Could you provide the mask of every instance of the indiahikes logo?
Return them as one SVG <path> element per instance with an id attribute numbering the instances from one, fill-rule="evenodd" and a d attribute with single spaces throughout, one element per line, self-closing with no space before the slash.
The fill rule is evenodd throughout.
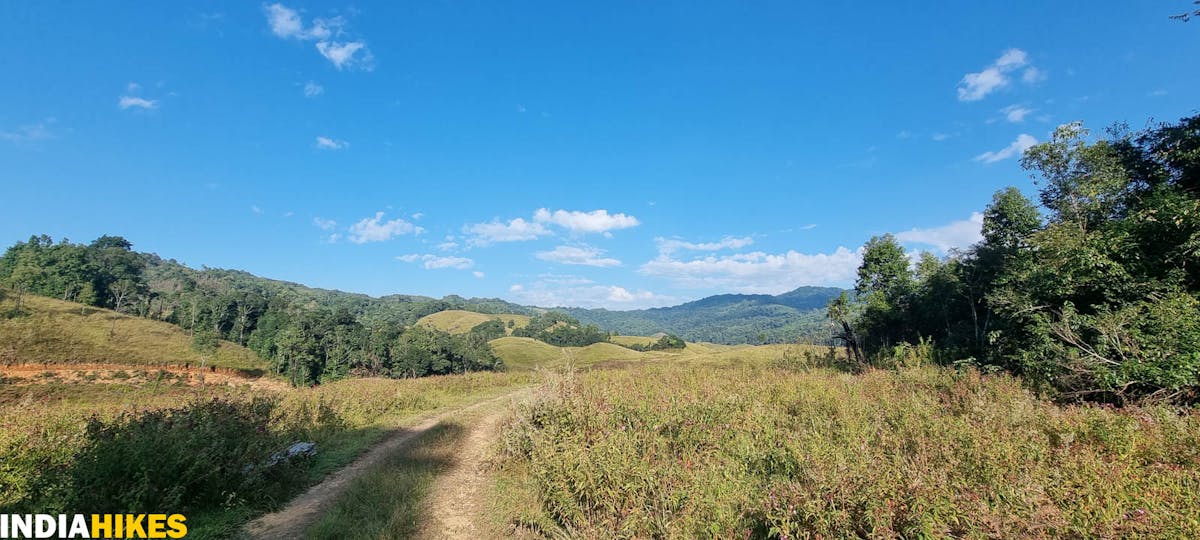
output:
<path id="1" fill-rule="evenodd" d="M 54 538 L 83 539 L 140 539 L 183 538 L 187 535 L 186 517 L 181 514 L 0 514 L 0 539 Z"/>

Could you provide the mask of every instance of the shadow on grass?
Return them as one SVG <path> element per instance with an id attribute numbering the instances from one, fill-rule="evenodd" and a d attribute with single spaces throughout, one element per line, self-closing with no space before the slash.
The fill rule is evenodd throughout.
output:
<path id="1" fill-rule="evenodd" d="M 415 535 L 424 519 L 425 501 L 436 478 L 450 467 L 466 433 L 464 426 L 451 422 L 444 422 L 436 425 L 391 456 L 370 468 L 351 485 L 316 523 L 306 531 L 305 537 L 320 539 L 346 539 L 407 538 Z"/>

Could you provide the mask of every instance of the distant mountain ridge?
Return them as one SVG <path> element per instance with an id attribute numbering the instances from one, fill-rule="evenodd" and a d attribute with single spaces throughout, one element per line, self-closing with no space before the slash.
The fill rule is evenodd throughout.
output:
<path id="1" fill-rule="evenodd" d="M 504 314 L 532 315 L 551 310 L 564 312 L 582 321 L 619 334 L 648 336 L 661 332 L 672 333 L 687 340 L 729 344 L 793 342 L 799 340 L 824 341 L 829 334 L 823 310 L 828 301 L 843 292 L 840 288 L 804 286 L 778 295 L 756 294 L 720 294 L 669 307 L 624 311 L 563 307 L 548 308 L 522 305 L 495 298 L 466 298 L 451 294 L 440 299 L 419 295 L 397 294 L 375 297 L 364 294 L 308 287 L 300 284 L 260 277 L 244 271 L 210 268 L 192 269 L 173 260 L 165 260 L 153 254 L 143 254 L 148 263 L 147 273 L 153 290 L 164 294 L 177 289 L 182 280 L 219 290 L 251 288 L 285 294 L 331 309 L 345 309 L 366 321 L 410 325 L 425 315 L 455 309 L 488 314 Z"/>
<path id="2" fill-rule="evenodd" d="M 825 305 L 843 292 L 840 288 L 803 286 L 778 295 L 754 294 L 722 294 L 707 297 L 675 306 L 627 311 L 612 311 L 604 309 L 558 308 L 585 323 L 595 324 L 606 330 L 632 335 L 650 335 L 657 332 L 673 333 L 689 341 L 705 341 L 728 344 L 792 342 L 798 340 L 822 341 L 828 337 L 828 328 L 824 316 Z"/>

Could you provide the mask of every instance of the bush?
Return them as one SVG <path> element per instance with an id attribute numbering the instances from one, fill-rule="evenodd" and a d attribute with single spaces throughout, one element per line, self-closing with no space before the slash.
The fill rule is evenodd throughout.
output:
<path id="1" fill-rule="evenodd" d="M 76 457 L 69 473 L 72 489 L 69 507 L 78 512 L 141 512 L 219 507 L 248 500 L 259 500 L 294 476 L 288 464 L 265 467 L 266 461 L 288 441 L 269 429 L 276 400 L 257 398 L 246 402 L 217 399 L 194 402 L 178 408 L 125 413 L 111 420 L 91 419 L 87 424 L 85 440 Z"/>

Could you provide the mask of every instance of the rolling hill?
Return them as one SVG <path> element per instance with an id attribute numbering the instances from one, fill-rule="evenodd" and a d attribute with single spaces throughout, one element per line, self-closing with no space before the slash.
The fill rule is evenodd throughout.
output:
<path id="1" fill-rule="evenodd" d="M 491 320 L 499 320 L 505 323 L 507 333 L 511 334 L 513 328 L 525 327 L 529 322 L 529 316 L 513 314 L 500 314 L 494 315 L 462 310 L 447 310 L 427 315 L 418 320 L 416 324 L 431 327 L 448 333 L 457 334 L 466 333 L 479 324 Z M 508 329 L 508 322 L 513 322 L 513 327 Z"/>
<path id="2" fill-rule="evenodd" d="M 9 294 L 0 305 L 0 359 L 0 364 L 120 364 L 154 366 L 200 366 L 202 362 L 215 367 L 256 372 L 268 367 L 252 350 L 221 340 L 213 358 L 207 360 L 191 347 L 191 338 L 186 331 L 173 324 L 120 314 L 104 309 L 33 295 L 24 295 L 22 315 L 9 317 L 16 300 Z"/>

